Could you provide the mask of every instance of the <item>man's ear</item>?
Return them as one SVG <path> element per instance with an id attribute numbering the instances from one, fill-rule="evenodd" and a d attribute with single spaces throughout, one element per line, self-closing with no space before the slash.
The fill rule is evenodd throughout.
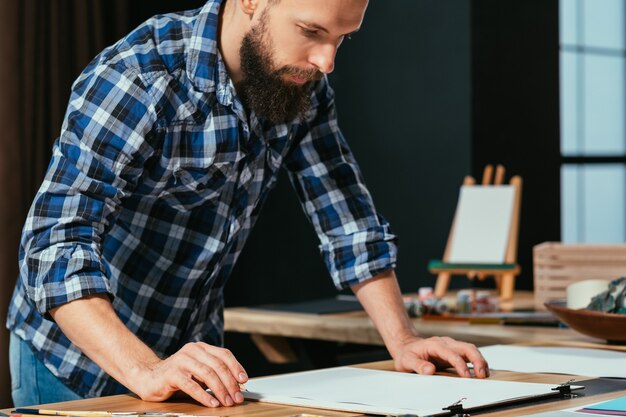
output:
<path id="1" fill-rule="evenodd" d="M 239 0 L 241 8 L 241 10 L 251 18 L 257 10 L 259 6 L 259 0 Z"/>

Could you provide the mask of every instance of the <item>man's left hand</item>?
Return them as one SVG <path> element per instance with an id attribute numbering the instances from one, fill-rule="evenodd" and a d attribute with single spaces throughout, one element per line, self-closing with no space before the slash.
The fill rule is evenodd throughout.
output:
<path id="1" fill-rule="evenodd" d="M 478 378 L 485 378 L 489 376 L 489 369 L 486 361 L 475 345 L 455 340 L 448 337 L 433 337 L 425 339 L 417 337 L 410 337 L 404 341 L 396 351 L 394 357 L 395 368 L 399 371 L 430 375 L 434 374 L 437 369 L 454 368 L 461 377 L 472 377 L 467 365 L 468 362 L 472 364 L 474 369 L 474 375 Z"/>

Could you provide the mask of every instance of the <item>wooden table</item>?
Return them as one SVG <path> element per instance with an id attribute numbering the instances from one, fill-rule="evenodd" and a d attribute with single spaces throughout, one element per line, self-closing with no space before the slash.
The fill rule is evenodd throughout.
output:
<path id="1" fill-rule="evenodd" d="M 41 408 L 60 410 L 121 411 L 141 411 L 185 413 L 200 416 L 242 416 L 267 417 L 281 417 L 294 416 L 300 413 L 308 413 L 331 417 L 338 417 L 357 416 L 358 414 L 298 407 L 281 406 L 254 402 L 247 402 L 236 407 L 211 409 L 201 406 L 189 399 L 180 399 L 172 400 L 162 403 L 151 403 L 142 401 L 133 396 L 127 395 L 119 395 L 107 397 L 59 403 L 49 404 Z M 626 395 L 626 390 L 564 400 L 556 399 L 552 402 L 533 405 L 529 403 L 510 409 L 480 414 L 496 417 L 510 417 L 568 408 L 606 400 Z M 547 374 L 528 374 L 504 371 L 493 371 L 491 378 L 499 380 L 534 382 L 548 383 L 557 385 L 569 378 L 563 375 Z M 391 360 L 359 366 L 375 369 L 392 370 Z M 576 377 L 577 382 L 590 378 L 584 377 Z M 8 414 L 10 410 L 2 410 Z M 448 376 L 452 374 L 441 373 Z"/>
<path id="2" fill-rule="evenodd" d="M 384 346 L 383 340 L 364 311 L 322 315 L 265 310 L 243 307 L 224 309 L 225 331 L 250 334 L 256 345 L 271 363 L 285 363 L 292 362 L 297 358 L 285 338 L 300 338 L 359 344 Z M 603 341 L 584 336 L 570 329 L 538 326 L 508 326 L 493 324 L 470 324 L 466 321 L 449 321 L 412 319 L 421 336 L 447 336 L 482 346 L 494 344 L 517 344 L 555 346 L 561 345 L 585 347 L 598 347 L 626 351 L 626 345 L 619 346 L 607 345 Z M 505 311 L 514 311 L 533 308 L 532 292 L 516 292 L 515 301 L 501 305 Z"/>

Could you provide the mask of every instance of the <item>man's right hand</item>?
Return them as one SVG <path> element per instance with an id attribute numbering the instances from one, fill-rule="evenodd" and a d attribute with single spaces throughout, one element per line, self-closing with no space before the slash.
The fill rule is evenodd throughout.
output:
<path id="1" fill-rule="evenodd" d="M 99 294 L 75 300 L 49 311 L 51 315 L 69 339 L 108 374 L 146 401 L 164 401 L 178 391 L 182 391 L 207 407 L 230 406 L 243 402 L 243 397 L 238 383 L 245 383 L 248 378 L 246 372 L 229 350 L 199 342 L 186 344 L 176 353 L 165 359 L 161 359 L 146 345 L 124 325 L 115 312 L 107 295 Z M 206 388 L 210 389 L 213 395 L 207 393 Z"/>
<path id="2" fill-rule="evenodd" d="M 135 391 L 144 401 L 164 401 L 178 391 L 182 391 L 201 403 L 209 407 L 226 406 L 242 403 L 244 398 L 241 392 L 240 384 L 247 382 L 248 378 L 244 369 L 229 350 L 213 346 L 200 342 L 187 344 L 173 355 L 164 360 L 160 360 L 146 365 L 144 372 L 139 372 L 137 384 L 132 384 L 141 388 Z M 207 392 L 206 388 L 210 389 L 215 398 Z"/>

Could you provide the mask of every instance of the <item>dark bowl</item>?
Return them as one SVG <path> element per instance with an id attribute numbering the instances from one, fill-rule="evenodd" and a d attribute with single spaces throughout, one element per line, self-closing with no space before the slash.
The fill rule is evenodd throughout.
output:
<path id="1" fill-rule="evenodd" d="M 626 344 L 626 314 L 616 314 L 599 312 L 582 309 L 570 309 L 565 306 L 565 302 L 561 301 L 551 301 L 544 304 L 548 310 L 554 314 L 558 319 L 571 328 L 585 335 L 601 339 L 605 339 L 608 343 L 619 344 Z"/>

